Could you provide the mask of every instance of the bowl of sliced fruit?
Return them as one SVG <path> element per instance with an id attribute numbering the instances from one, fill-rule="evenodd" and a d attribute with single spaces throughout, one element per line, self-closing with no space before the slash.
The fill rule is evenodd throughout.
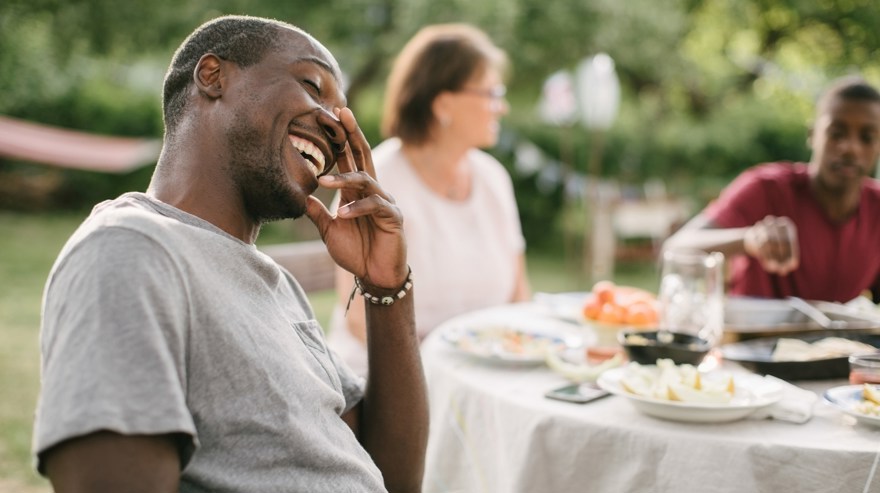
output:
<path id="1" fill-rule="evenodd" d="M 636 287 L 619 285 L 607 280 L 597 281 L 585 299 L 582 306 L 582 314 L 584 322 L 596 332 L 598 345 L 617 345 L 617 338 L 619 333 L 624 330 L 637 331 L 648 331 L 656 328 L 659 320 L 659 306 L 656 297 L 653 293 Z"/>

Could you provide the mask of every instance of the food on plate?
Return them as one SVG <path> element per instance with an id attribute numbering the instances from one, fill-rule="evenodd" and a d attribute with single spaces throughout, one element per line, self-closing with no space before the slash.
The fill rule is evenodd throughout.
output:
<path id="1" fill-rule="evenodd" d="M 543 358 L 546 353 L 551 353 L 562 348 L 565 344 L 559 339 L 532 333 L 512 327 L 499 325 L 482 329 L 478 331 L 469 331 L 461 335 L 456 342 L 457 346 L 461 349 L 474 354 L 491 355 L 509 355 L 521 357 L 536 357 Z"/>
<path id="2" fill-rule="evenodd" d="M 865 383 L 867 384 L 863 384 L 863 399 L 871 402 L 875 404 L 880 404 L 880 389 L 872 385 Z"/>
<path id="3" fill-rule="evenodd" d="M 623 355 L 619 352 L 612 357 L 607 359 L 596 365 L 584 364 L 577 364 L 565 361 L 559 352 L 548 352 L 546 361 L 549 368 L 574 383 L 593 382 L 605 371 L 619 366 L 623 363 L 624 359 Z"/>
<path id="4" fill-rule="evenodd" d="M 593 287 L 582 308 L 583 315 L 586 319 L 612 325 L 628 325 L 642 327 L 655 327 L 659 319 L 658 304 L 655 295 L 645 290 L 635 287 L 618 285 L 608 280 L 597 281 Z"/>
<path id="5" fill-rule="evenodd" d="M 780 338 L 777 342 L 771 357 L 773 361 L 807 361 L 840 357 L 860 352 L 868 352 L 877 351 L 877 348 L 865 343 L 839 337 L 827 337 L 811 343 L 799 339 L 787 338 Z"/>
<path id="6" fill-rule="evenodd" d="M 859 413 L 871 416 L 876 416 L 880 417 L 880 388 L 874 386 L 866 383 L 862 386 L 862 400 L 855 405 L 854 410 Z"/>
<path id="7" fill-rule="evenodd" d="M 705 379 L 695 366 L 689 364 L 677 365 L 668 359 L 658 359 L 656 365 L 643 365 L 633 362 L 629 363 L 626 368 L 626 373 L 620 380 L 620 385 L 625 391 L 635 395 L 663 400 L 698 403 L 708 403 L 723 404 L 731 401 L 736 391 L 735 383 L 732 376 L 726 375 L 719 379 Z"/>
<path id="8" fill-rule="evenodd" d="M 665 342 L 658 342 L 658 337 L 653 337 L 649 338 L 642 334 L 638 333 L 630 333 L 632 334 L 627 334 L 623 341 L 625 344 L 635 346 L 650 346 L 663 345 Z M 667 343 L 679 344 L 684 348 L 696 351 L 702 349 L 704 344 L 701 344 L 696 342 L 692 342 L 685 344 L 671 340 L 672 336 L 670 332 L 670 339 Z"/>
<path id="9" fill-rule="evenodd" d="M 653 344 L 657 342 L 649 339 L 640 334 L 630 334 L 626 336 L 625 341 L 627 344 L 634 345 L 639 345 L 643 346 Z"/>

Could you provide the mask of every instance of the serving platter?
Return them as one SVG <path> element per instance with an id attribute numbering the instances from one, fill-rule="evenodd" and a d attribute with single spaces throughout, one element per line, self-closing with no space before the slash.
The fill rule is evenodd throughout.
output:
<path id="1" fill-rule="evenodd" d="M 880 349 L 880 333 L 856 331 L 827 330 L 819 332 L 757 338 L 721 346 L 722 356 L 725 360 L 735 362 L 747 369 L 763 375 L 772 375 L 785 380 L 817 380 L 847 378 L 849 372 L 848 355 L 802 361 L 773 361 L 773 352 L 780 338 L 790 338 L 812 343 L 827 337 L 839 337 L 868 344 Z"/>
<path id="2" fill-rule="evenodd" d="M 782 388 L 779 383 L 753 374 L 735 374 L 736 391 L 730 402 L 724 403 L 692 402 L 673 401 L 637 395 L 626 391 L 620 381 L 626 376 L 629 369 L 625 367 L 605 371 L 599 378 L 597 383 L 604 390 L 627 399 L 639 411 L 649 416 L 674 421 L 700 423 L 716 423 L 736 421 L 745 418 L 759 409 L 773 404 L 782 398 Z M 722 377 L 721 372 L 709 372 L 704 374 L 704 378 Z"/>
<path id="3" fill-rule="evenodd" d="M 826 330 L 794 307 L 787 299 L 770 299 L 739 296 L 730 296 L 725 301 L 725 332 L 733 334 L 756 335 L 768 335 L 795 333 L 805 333 Z M 857 330 L 880 329 L 880 315 L 869 314 L 845 304 L 817 301 L 807 301 L 833 321 L 846 322 L 842 330 Z"/>
<path id="4" fill-rule="evenodd" d="M 842 412 L 855 418 L 858 422 L 872 426 L 880 426 L 880 416 L 873 416 L 861 413 L 856 410 L 856 406 L 862 401 L 862 385 L 846 385 L 829 389 L 822 394 L 825 401 Z"/>

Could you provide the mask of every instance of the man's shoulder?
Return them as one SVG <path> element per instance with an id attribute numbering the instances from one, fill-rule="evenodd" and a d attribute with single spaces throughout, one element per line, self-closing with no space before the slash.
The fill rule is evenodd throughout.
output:
<path id="1" fill-rule="evenodd" d="M 749 177 L 756 180 L 779 181 L 798 180 L 807 177 L 807 167 L 804 163 L 785 161 L 762 163 L 751 167 L 743 171 L 740 176 Z"/>
<path id="2" fill-rule="evenodd" d="M 129 248 L 133 245 L 139 245 L 144 249 L 159 246 L 169 252 L 176 252 L 186 248 L 197 248 L 203 238 L 192 233 L 199 230 L 162 210 L 162 204 L 140 192 L 131 192 L 98 204 L 69 239 L 61 255 L 87 243 L 92 248 Z"/>
<path id="3" fill-rule="evenodd" d="M 758 164 L 741 172 L 731 184 L 730 188 L 734 190 L 740 190 L 753 189 L 757 187 L 765 192 L 769 189 L 799 190 L 808 185 L 809 179 L 806 165 L 802 163 L 782 161 Z"/>
<path id="4" fill-rule="evenodd" d="M 115 231 L 124 232 L 122 231 L 134 232 L 147 236 L 164 236 L 171 232 L 177 222 L 162 214 L 151 205 L 151 200 L 141 193 L 131 192 L 114 199 L 105 201 L 95 206 L 89 216 L 80 227 L 79 234 L 87 234 L 102 231 L 108 232 Z"/>
<path id="5" fill-rule="evenodd" d="M 139 199 L 130 192 L 119 197 L 101 202 L 94 206 L 91 212 L 79 226 L 70 239 L 69 243 L 80 241 L 98 231 L 117 228 L 122 229 L 133 228 L 138 224 L 145 224 L 153 220 L 152 215 L 139 203 Z"/>
<path id="6" fill-rule="evenodd" d="M 880 180 L 873 178 L 867 178 L 864 180 L 863 195 L 873 202 L 874 205 L 880 207 Z"/>
<path id="7" fill-rule="evenodd" d="M 145 194 L 138 192 L 128 192 L 116 198 L 99 203 L 93 209 L 88 219 L 90 221 L 107 223 L 131 221 L 139 221 L 158 220 L 159 216 L 154 209 L 150 208 L 150 201 Z"/>

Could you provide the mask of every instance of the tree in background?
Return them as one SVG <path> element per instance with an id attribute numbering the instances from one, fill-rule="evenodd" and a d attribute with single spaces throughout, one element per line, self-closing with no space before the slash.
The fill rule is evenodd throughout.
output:
<path id="1" fill-rule="evenodd" d="M 559 160 L 557 134 L 536 118 L 535 106 L 544 78 L 560 69 L 571 69 L 583 58 L 602 51 L 614 58 L 624 93 L 619 120 L 610 133 L 602 168 L 604 174 L 638 182 L 660 176 L 672 186 L 691 191 L 697 179 L 724 181 L 745 167 L 763 160 L 805 158 L 804 131 L 814 96 L 828 78 L 857 70 L 872 80 L 880 80 L 880 62 L 871 57 L 880 45 L 880 11 L 868 0 L 829 2 L 814 0 L 566 0 L 328 0 L 321 2 L 261 0 L 148 0 L 7 0 L 0 5 L 0 114 L 108 134 L 157 136 L 161 135 L 160 82 L 172 50 L 194 25 L 219 14 L 242 13 L 279 18 L 303 26 L 329 45 L 349 77 L 349 96 L 371 142 L 377 142 L 381 87 L 393 54 L 422 24 L 462 20 L 483 27 L 511 56 L 514 70 L 509 89 L 512 112 L 506 123 L 516 138 L 529 138 L 550 158 Z M 571 158 L 574 169 L 586 169 L 589 139 L 577 138 Z"/>

